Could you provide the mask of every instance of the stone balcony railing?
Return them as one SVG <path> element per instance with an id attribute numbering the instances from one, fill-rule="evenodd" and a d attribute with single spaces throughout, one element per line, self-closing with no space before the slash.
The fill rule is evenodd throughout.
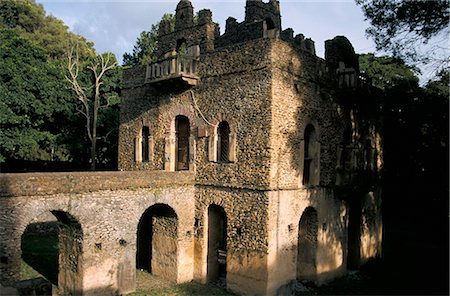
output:
<path id="1" fill-rule="evenodd" d="M 190 86 L 194 86 L 198 84 L 199 78 L 196 74 L 196 66 L 197 60 L 195 57 L 186 55 L 174 55 L 162 60 L 158 61 L 147 65 L 146 76 L 146 83 L 181 83 Z"/>

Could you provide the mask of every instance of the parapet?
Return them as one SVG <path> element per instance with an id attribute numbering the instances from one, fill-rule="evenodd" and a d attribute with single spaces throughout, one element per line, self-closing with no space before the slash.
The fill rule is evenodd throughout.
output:
<path id="1" fill-rule="evenodd" d="M 239 24 L 235 18 L 229 17 L 226 22 L 225 32 L 222 36 L 218 36 L 215 41 L 215 47 L 221 47 L 233 44 L 261 38 L 277 38 L 280 36 L 281 28 L 281 21 L 279 1 L 275 0 L 271 0 L 267 3 L 265 3 L 261 0 L 247 0 L 245 11 L 245 20 Z"/>
<path id="2" fill-rule="evenodd" d="M 170 22 L 163 20 L 160 25 L 158 33 L 158 48 L 156 54 L 159 60 L 165 59 L 168 54 L 177 53 L 186 48 L 190 48 L 195 46 L 199 47 L 201 53 L 213 51 L 214 49 L 214 39 L 218 32 L 218 27 L 212 20 L 212 12 L 206 9 L 199 11 L 197 20 L 194 19 L 193 6 L 189 0 L 180 0 L 176 8 L 175 21 L 175 27 L 174 31 L 170 31 Z"/>

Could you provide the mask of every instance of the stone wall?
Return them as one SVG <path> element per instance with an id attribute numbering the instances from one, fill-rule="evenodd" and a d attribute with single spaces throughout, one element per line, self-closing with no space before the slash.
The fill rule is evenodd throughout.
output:
<path id="1" fill-rule="evenodd" d="M 312 260 L 315 262 L 316 276 L 313 280 L 321 283 L 344 273 L 346 268 L 346 238 L 347 208 L 344 203 L 335 199 L 332 191 L 318 188 L 317 189 L 272 191 L 269 196 L 269 218 L 268 222 L 269 236 L 269 260 L 268 294 L 276 294 L 277 290 L 281 290 L 292 281 L 297 279 L 297 271 L 298 265 L 297 261 L 299 230 L 299 222 L 306 208 L 311 207 L 317 212 L 318 220 L 317 248 L 315 253 L 309 255 L 313 256 Z"/>
<path id="2" fill-rule="evenodd" d="M 82 267 L 77 274 L 77 281 L 82 282 L 82 289 L 86 295 L 110 294 L 131 292 L 135 289 L 136 237 L 138 223 L 144 212 L 152 206 L 162 204 L 172 208 L 178 217 L 179 225 L 176 233 L 178 248 L 176 256 L 177 268 L 173 275 L 175 283 L 193 280 L 193 250 L 194 190 L 192 174 L 179 172 L 175 173 L 155 173 L 153 179 L 150 171 L 139 176 L 129 173 L 85 173 L 67 174 L 85 184 L 75 188 L 77 192 L 69 193 L 64 185 L 71 184 L 63 174 L 35 174 L 1 175 L 3 181 L 8 180 L 10 187 L 9 193 L 0 198 L 0 255 L 1 259 L 0 270 L 2 285 L 7 285 L 19 279 L 21 248 L 21 236 L 28 224 L 38 222 L 41 216 L 48 220 L 46 213 L 52 212 L 65 213 L 75 218 L 80 225 L 83 233 L 81 246 L 82 252 Z M 29 188 L 18 186 L 25 181 L 34 184 L 34 188 L 41 188 L 33 195 Z M 101 190 L 100 184 L 109 183 L 116 190 Z M 56 193 L 51 184 L 57 188 L 62 188 L 63 193 Z M 95 179 L 95 184 L 91 187 L 86 184 Z M 67 246 L 66 250 L 70 249 L 68 244 L 63 244 Z"/>
<path id="3" fill-rule="evenodd" d="M 217 205 L 224 209 L 227 219 L 227 253 L 226 257 L 227 271 L 227 288 L 238 293 L 253 295 L 266 293 L 268 241 L 268 227 L 267 223 L 268 215 L 268 194 L 264 191 L 251 190 L 243 189 L 239 190 L 220 187 L 206 186 L 197 186 L 196 195 L 196 205 L 195 216 L 196 220 L 195 235 L 195 261 L 194 278 L 205 283 L 207 276 L 207 264 L 208 228 L 208 206 Z"/>
<path id="4" fill-rule="evenodd" d="M 199 184 L 260 188 L 268 185 L 267 175 L 270 155 L 268 145 L 271 120 L 270 109 L 270 77 L 268 51 L 271 43 L 267 40 L 259 40 L 256 42 L 234 45 L 201 56 L 197 69 L 201 82 L 192 92 L 187 90 L 169 91 L 163 88 L 152 87 L 144 84 L 138 86 L 141 77 L 134 72 L 125 73 L 125 85 L 130 86 L 123 90 L 123 103 L 121 111 L 121 126 L 119 140 L 119 169 L 126 170 L 164 169 L 166 142 L 170 134 L 174 119 L 178 115 L 186 115 L 191 123 L 191 133 L 195 138 L 195 159 L 196 179 Z M 236 128 L 236 162 L 223 164 L 210 162 L 208 158 L 208 144 L 217 125 L 209 125 L 219 118 L 226 120 Z M 153 161 L 146 163 L 135 163 L 134 158 L 134 140 L 142 126 L 149 126 L 154 144 Z M 199 135 L 199 130 L 207 131 L 204 135 Z"/>

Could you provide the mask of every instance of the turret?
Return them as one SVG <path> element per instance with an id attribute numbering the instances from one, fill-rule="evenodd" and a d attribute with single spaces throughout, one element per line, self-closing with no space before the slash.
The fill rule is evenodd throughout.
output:
<path id="1" fill-rule="evenodd" d="M 176 8 L 175 23 L 175 29 L 176 31 L 188 28 L 193 26 L 194 25 L 194 21 L 193 8 L 192 3 L 188 0 L 180 0 Z"/>

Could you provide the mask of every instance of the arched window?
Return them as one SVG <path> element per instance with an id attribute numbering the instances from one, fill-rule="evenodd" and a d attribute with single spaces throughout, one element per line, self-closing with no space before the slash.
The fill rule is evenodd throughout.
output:
<path id="1" fill-rule="evenodd" d="M 135 140 L 135 162 L 139 163 L 144 162 L 148 162 L 152 160 L 153 148 L 153 143 L 149 127 L 147 126 L 143 126 L 141 130 L 139 132 Z"/>
<path id="2" fill-rule="evenodd" d="M 304 138 L 304 161 L 303 166 L 303 185 L 312 185 L 315 180 L 315 175 L 317 171 L 318 160 L 317 159 L 318 151 L 317 138 L 315 129 L 313 125 L 309 124 L 305 129 Z"/>
<path id="3" fill-rule="evenodd" d="M 211 136 L 209 137 L 208 150 L 208 157 L 209 161 L 213 162 L 226 163 L 233 163 L 237 161 L 237 157 L 236 153 L 237 147 L 237 135 L 236 126 L 232 122 L 231 125 L 228 121 L 222 120 L 222 115 L 216 122 L 217 123 L 211 131 Z"/>
<path id="4" fill-rule="evenodd" d="M 264 37 L 273 38 L 275 38 L 277 34 L 276 33 L 276 28 L 274 23 L 272 19 L 270 18 L 266 18 L 264 21 Z"/>
<path id="5" fill-rule="evenodd" d="M 178 115 L 175 120 L 176 134 L 176 171 L 183 170 L 189 170 L 189 148 L 190 126 L 189 119 L 185 116 Z"/>
<path id="6" fill-rule="evenodd" d="M 228 122 L 224 121 L 223 121 L 219 124 L 218 129 L 218 160 L 221 162 L 229 162 L 230 140 L 230 128 Z"/>
<path id="7" fill-rule="evenodd" d="M 267 18 L 265 20 L 267 30 L 271 30 L 275 29 L 275 25 L 273 21 L 271 20 L 273 19 Z"/>
<path id="8" fill-rule="evenodd" d="M 142 140 L 141 142 L 142 146 L 141 150 L 142 156 L 142 158 L 141 158 L 143 162 L 149 162 L 150 158 L 149 157 L 149 150 L 150 145 L 149 144 L 150 132 L 149 127 L 145 126 L 142 129 Z"/>

